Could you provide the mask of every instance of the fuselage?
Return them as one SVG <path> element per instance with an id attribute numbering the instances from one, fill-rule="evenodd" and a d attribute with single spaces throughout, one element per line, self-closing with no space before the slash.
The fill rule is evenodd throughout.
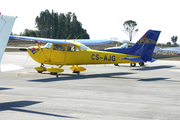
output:
<path id="1" fill-rule="evenodd" d="M 166 58 L 175 57 L 179 57 L 180 56 L 180 52 L 179 47 L 166 48 L 162 49 L 158 47 L 155 47 L 154 52 L 153 50 L 153 55 L 152 55 L 155 59 Z"/>
<path id="2" fill-rule="evenodd" d="M 137 56 L 125 54 L 110 52 L 94 50 L 92 50 L 86 46 L 82 44 L 78 43 L 75 42 L 74 45 L 70 45 L 66 44 L 66 45 L 63 44 L 49 43 L 44 47 L 39 47 L 37 46 L 28 48 L 28 50 L 27 50 L 29 54 L 36 62 L 44 64 L 57 65 L 72 65 L 91 64 L 106 64 L 125 63 L 129 63 L 133 61 L 131 61 L 123 58 L 126 57 L 136 57 L 140 58 L 140 56 Z"/>
<path id="3" fill-rule="evenodd" d="M 156 46 L 153 52 L 152 57 L 156 59 L 167 58 L 175 57 L 179 57 L 180 55 L 180 47 L 176 47 L 166 48 L 162 49 Z M 119 49 L 123 50 L 123 49 L 132 47 L 131 43 L 130 45 L 126 43 L 118 47 L 113 47 L 107 48 L 104 50 L 115 49 Z M 123 54 L 123 51 L 122 52 Z"/>

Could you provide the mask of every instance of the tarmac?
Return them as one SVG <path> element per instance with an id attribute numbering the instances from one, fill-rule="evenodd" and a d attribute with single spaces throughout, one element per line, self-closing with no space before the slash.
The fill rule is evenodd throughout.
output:
<path id="1" fill-rule="evenodd" d="M 179 120 L 180 118 L 180 61 L 170 61 L 158 60 L 153 63 L 146 63 L 145 66 L 129 67 L 129 64 L 119 64 L 119 66 L 109 65 L 83 65 L 87 70 L 78 75 L 72 73 L 68 66 L 63 66 L 64 72 L 59 74 L 58 77 L 54 75 L 51 75 L 47 72 L 40 74 L 35 71 L 33 67 L 41 65 L 31 59 L 26 52 L 5 52 L 2 62 L 2 69 L 0 73 L 0 119 L 3 120 L 77 120 L 144 120 Z"/>

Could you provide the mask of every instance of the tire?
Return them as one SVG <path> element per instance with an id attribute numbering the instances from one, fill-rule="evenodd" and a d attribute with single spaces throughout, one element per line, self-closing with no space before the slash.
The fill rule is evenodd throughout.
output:
<path id="1" fill-rule="evenodd" d="M 81 72 L 79 71 L 73 71 L 73 73 L 75 73 L 79 74 Z"/>
<path id="2" fill-rule="evenodd" d="M 140 66 L 144 66 L 144 62 L 140 62 L 139 64 Z"/>
<path id="3" fill-rule="evenodd" d="M 56 72 L 52 72 L 49 74 L 53 75 L 57 75 L 57 73 Z"/>
<path id="4" fill-rule="evenodd" d="M 135 67 L 136 65 L 136 63 L 130 63 L 131 68 L 132 67 Z"/>
<path id="5" fill-rule="evenodd" d="M 38 73 L 42 73 L 42 71 L 37 71 Z"/>
<path id="6" fill-rule="evenodd" d="M 120 66 L 118 64 L 114 64 L 114 66 Z"/>

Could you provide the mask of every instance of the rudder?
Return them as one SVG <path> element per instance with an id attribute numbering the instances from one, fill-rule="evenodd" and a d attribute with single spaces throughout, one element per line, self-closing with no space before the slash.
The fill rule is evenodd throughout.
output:
<path id="1" fill-rule="evenodd" d="M 130 54 L 134 55 L 141 56 L 141 58 L 145 61 L 151 61 L 152 59 L 152 57 L 153 51 L 155 47 L 161 31 L 152 30 L 148 30 L 140 39 L 137 43 L 136 41 L 136 45 L 135 43 L 134 46 L 131 47 Z"/>

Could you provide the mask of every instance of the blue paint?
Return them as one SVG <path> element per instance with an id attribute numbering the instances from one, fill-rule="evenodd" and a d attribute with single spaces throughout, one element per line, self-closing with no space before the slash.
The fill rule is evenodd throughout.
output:
<path id="1" fill-rule="evenodd" d="M 135 59 L 131 59 L 132 61 L 134 60 L 134 62 L 138 62 L 145 61 L 143 62 L 150 61 L 150 62 L 155 60 L 152 60 L 152 57 L 153 51 L 157 42 L 159 36 L 161 31 L 149 30 L 138 40 L 140 41 L 138 41 L 130 48 L 114 48 L 105 50 L 101 50 L 104 51 L 113 52 L 127 54 L 139 56 L 141 57 L 141 61 L 140 59 L 136 60 Z"/>
<path id="2" fill-rule="evenodd" d="M 116 61 L 115 55 L 110 56 L 112 55 L 109 56 L 109 57 L 106 55 L 104 55 L 104 57 L 99 55 L 99 54 L 94 55 L 96 54 L 92 54 L 91 57 L 92 60 L 97 60 L 98 62 L 98 60 L 111 61 Z"/>

